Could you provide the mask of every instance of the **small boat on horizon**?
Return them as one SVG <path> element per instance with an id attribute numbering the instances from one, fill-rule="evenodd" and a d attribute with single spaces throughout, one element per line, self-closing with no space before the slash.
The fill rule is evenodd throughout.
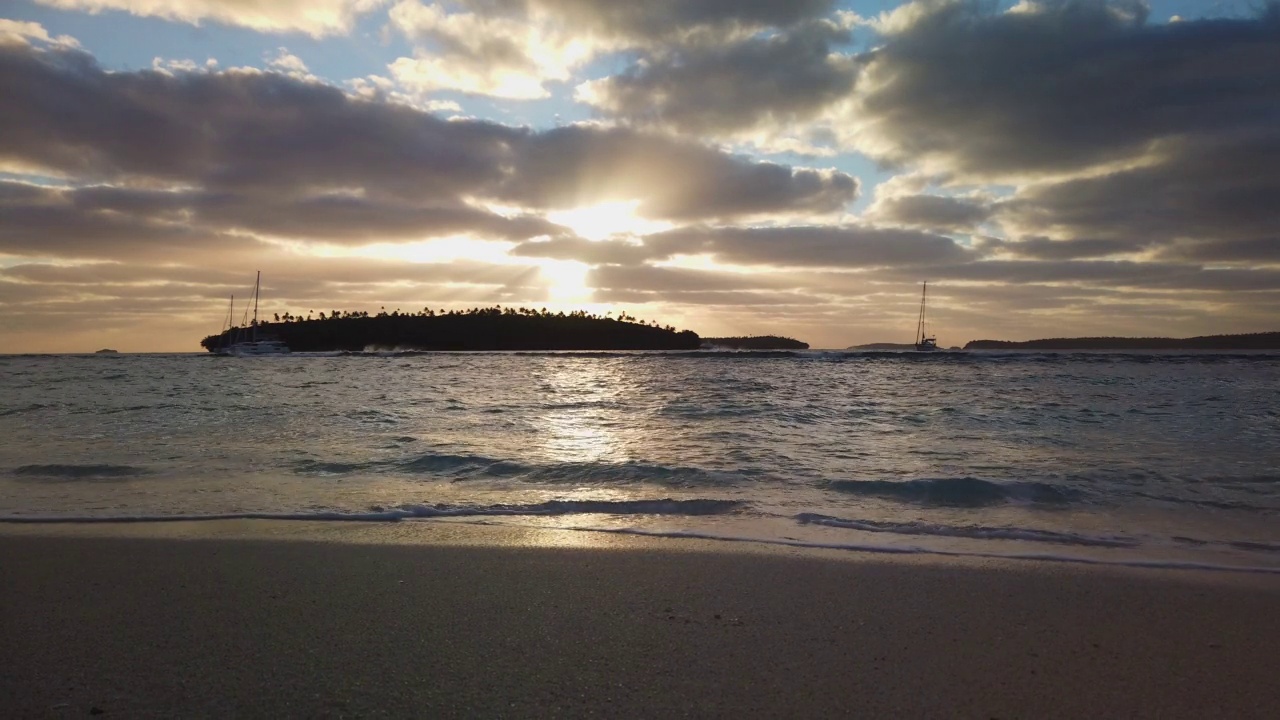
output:
<path id="1" fill-rule="evenodd" d="M 247 328 L 234 327 L 234 295 L 231 296 L 227 327 L 224 331 L 229 341 L 226 345 L 213 350 L 214 354 L 225 356 L 245 356 L 289 354 L 291 350 L 285 342 L 264 333 L 260 336 L 257 312 L 260 289 L 261 271 L 258 271 L 253 296 L 253 317 Z"/>
<path id="2" fill-rule="evenodd" d="M 936 337 L 927 335 L 926 330 L 927 282 L 923 282 L 921 303 L 919 313 L 917 330 L 915 344 L 915 350 L 920 351 L 935 351 L 939 349 L 937 345 Z"/>

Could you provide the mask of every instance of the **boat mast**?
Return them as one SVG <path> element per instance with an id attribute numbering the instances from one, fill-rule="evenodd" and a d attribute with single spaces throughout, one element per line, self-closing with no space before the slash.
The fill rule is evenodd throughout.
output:
<path id="1" fill-rule="evenodd" d="M 923 343 L 925 335 L 925 317 L 927 290 L 927 281 L 924 281 L 922 289 L 922 297 L 918 321 L 917 344 Z"/>
<path id="2" fill-rule="evenodd" d="M 256 342 L 257 327 L 258 323 L 257 316 L 261 270 L 257 271 L 257 272 L 257 277 L 255 283 L 252 328 L 252 339 Z"/>

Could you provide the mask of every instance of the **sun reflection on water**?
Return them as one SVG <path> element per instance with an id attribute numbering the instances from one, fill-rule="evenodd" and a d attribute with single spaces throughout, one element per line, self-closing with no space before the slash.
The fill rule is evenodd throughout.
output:
<path id="1" fill-rule="evenodd" d="M 541 449 L 548 460 L 564 463 L 621 463 L 631 459 L 623 438 L 627 428 L 618 408 L 627 389 L 619 372 L 620 364 L 557 358 L 549 363 L 539 378 L 548 401 L 547 409 L 537 420 Z"/>

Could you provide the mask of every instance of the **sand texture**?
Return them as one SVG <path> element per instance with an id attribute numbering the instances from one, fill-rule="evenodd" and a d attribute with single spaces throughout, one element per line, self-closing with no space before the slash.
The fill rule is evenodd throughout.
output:
<path id="1" fill-rule="evenodd" d="M 1118 571 L 1029 563 L 980 567 L 780 553 L 718 552 L 674 541 L 612 540 L 606 549 L 525 546 L 500 529 L 483 531 L 493 543 L 403 543 L 405 529 L 360 528 L 365 543 L 334 542 L 342 530 L 327 529 L 313 538 L 171 537 L 173 531 L 134 526 L 127 537 L 47 527 L 0 534 L 0 716 L 9 717 L 402 717 L 997 717 L 1280 717 L 1280 581 L 1188 572 Z"/>

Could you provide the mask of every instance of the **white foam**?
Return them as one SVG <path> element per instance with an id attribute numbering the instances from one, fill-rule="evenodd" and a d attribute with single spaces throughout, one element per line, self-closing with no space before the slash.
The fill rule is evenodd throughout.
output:
<path id="1" fill-rule="evenodd" d="M 729 542 L 741 542 L 883 554 L 912 555 L 926 555 L 983 559 L 1019 560 L 1137 568 L 1229 572 L 1280 575 L 1280 567 L 1243 566 L 1183 561 L 1129 559 L 1112 559 L 1040 553 L 1003 553 L 953 550 L 910 546 L 812 542 L 781 538 L 765 538 L 725 535 L 694 531 L 667 531 L 630 528 L 566 527 L 561 529 L 629 535 L 694 539 Z"/>
<path id="2" fill-rule="evenodd" d="M 911 535 L 924 535 L 991 540 L 1010 540 L 1052 543 L 1098 547 L 1136 547 L 1141 543 L 1135 538 L 1120 536 L 1097 536 L 1022 528 L 1010 528 L 979 526 L 953 526 L 914 522 L 898 523 L 838 518 L 803 512 L 795 518 L 802 523 L 857 530 L 866 532 Z"/>

